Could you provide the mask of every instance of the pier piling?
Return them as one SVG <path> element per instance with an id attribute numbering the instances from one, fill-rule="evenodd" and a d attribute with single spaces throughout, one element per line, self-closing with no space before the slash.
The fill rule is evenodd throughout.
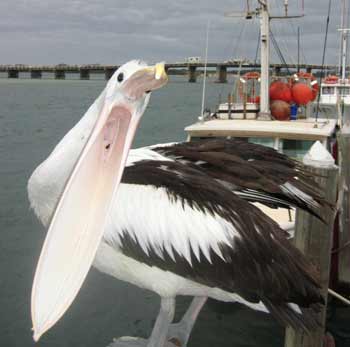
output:
<path id="1" fill-rule="evenodd" d="M 218 65 L 217 68 L 217 82 L 220 83 L 227 83 L 227 67 L 223 65 Z"/>
<path id="2" fill-rule="evenodd" d="M 32 79 L 38 79 L 42 78 L 42 71 L 40 70 L 31 70 L 30 73 Z"/>
<path id="3" fill-rule="evenodd" d="M 54 71 L 55 79 L 65 79 L 65 70 L 61 69 L 57 69 Z"/>
<path id="4" fill-rule="evenodd" d="M 88 69 L 80 69 L 80 79 L 83 80 L 89 80 L 90 78 L 90 70 Z"/>
<path id="5" fill-rule="evenodd" d="M 19 76 L 19 71 L 17 70 L 11 69 L 9 70 L 8 71 L 8 78 L 18 78 Z"/>
<path id="6" fill-rule="evenodd" d="M 196 71 L 196 66 L 192 65 L 189 65 L 188 70 L 188 75 L 189 77 L 188 82 L 193 83 L 197 82 L 196 81 L 196 76 L 197 78 Z"/>
<path id="7" fill-rule="evenodd" d="M 325 330 L 327 295 L 329 284 L 330 263 L 335 212 L 330 208 L 325 207 L 322 216 L 326 223 L 324 223 L 317 218 L 304 211 L 297 210 L 296 217 L 294 243 L 308 258 L 316 268 L 319 274 L 320 284 L 322 288 L 321 292 L 326 302 L 326 304 L 318 315 L 319 320 L 321 324 L 317 330 L 307 335 L 294 330 L 290 327 L 287 327 L 285 337 L 285 343 L 284 347 L 322 347 Z M 331 203 L 335 203 L 337 198 L 338 167 L 334 165 L 331 161 L 325 161 L 322 159 L 315 159 L 305 156 L 304 163 L 314 175 L 315 179 L 325 193 L 326 200 Z M 319 142 L 314 145 L 322 146 Z"/>
<path id="8" fill-rule="evenodd" d="M 342 201 L 340 208 L 339 221 L 339 256 L 338 277 L 340 283 L 350 284 L 350 124 L 345 123 L 339 132 L 338 137 L 338 153 L 340 169 L 339 190 Z"/>

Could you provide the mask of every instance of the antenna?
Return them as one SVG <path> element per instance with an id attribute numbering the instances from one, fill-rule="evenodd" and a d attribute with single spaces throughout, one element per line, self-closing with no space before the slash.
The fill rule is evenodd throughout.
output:
<path id="1" fill-rule="evenodd" d="M 204 122 L 204 106 L 205 100 L 206 82 L 207 69 L 208 53 L 208 42 L 209 34 L 210 20 L 207 21 L 206 36 L 206 43 L 205 56 L 204 73 L 203 82 L 202 99 L 201 112 L 200 121 L 203 122 Z"/>
<path id="2" fill-rule="evenodd" d="M 347 40 L 348 32 L 350 29 L 346 28 L 348 24 L 347 22 L 348 10 L 348 6 L 347 1 L 343 0 L 342 1 L 342 11 L 341 24 L 341 28 L 337 30 L 341 32 L 341 53 L 339 61 L 339 68 L 341 76 L 343 80 L 345 79 L 346 71 L 347 49 Z"/>

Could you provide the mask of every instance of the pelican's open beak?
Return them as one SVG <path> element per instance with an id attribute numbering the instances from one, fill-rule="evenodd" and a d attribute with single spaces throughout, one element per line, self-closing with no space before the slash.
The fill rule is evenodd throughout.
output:
<path id="1" fill-rule="evenodd" d="M 123 83 L 121 90 L 125 97 L 114 103 L 107 96 L 101 110 L 98 119 L 65 187 L 54 213 L 40 256 L 35 275 L 32 291 L 32 300 L 31 304 L 34 339 L 36 340 L 57 322 L 73 301 L 79 290 L 91 266 L 103 234 L 106 217 L 109 212 L 113 197 L 120 182 L 127 157 L 140 117 L 135 117 L 136 110 L 133 106 L 137 99 L 146 92 L 159 88 L 167 82 L 167 76 L 164 69 L 164 64 L 158 64 L 153 67 L 144 67 L 137 71 Z"/>

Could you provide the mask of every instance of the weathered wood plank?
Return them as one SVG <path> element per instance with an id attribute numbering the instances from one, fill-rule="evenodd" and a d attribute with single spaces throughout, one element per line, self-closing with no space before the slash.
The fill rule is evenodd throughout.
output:
<path id="1" fill-rule="evenodd" d="M 338 135 L 340 171 L 339 188 L 341 200 L 339 219 L 339 262 L 338 271 L 339 281 L 350 285 L 350 126 L 344 126 Z"/>
<path id="2" fill-rule="evenodd" d="M 322 293 L 326 301 L 329 282 L 330 265 L 332 242 L 332 236 L 334 220 L 334 211 L 326 207 L 322 215 L 327 223 L 325 224 L 316 218 L 305 212 L 300 210 L 297 211 L 294 242 L 297 247 L 305 254 L 319 271 L 320 283 L 322 287 Z M 285 347 L 321 347 L 325 330 L 326 310 L 326 305 L 323 310 L 319 314 L 320 328 L 309 335 L 298 332 L 289 327 L 286 329 L 285 342 Z M 309 166 L 310 170 L 315 174 L 316 180 L 324 189 L 326 199 L 330 202 L 335 203 L 337 196 L 337 190 L 338 168 L 332 164 L 327 167 L 322 168 L 315 166 Z"/>

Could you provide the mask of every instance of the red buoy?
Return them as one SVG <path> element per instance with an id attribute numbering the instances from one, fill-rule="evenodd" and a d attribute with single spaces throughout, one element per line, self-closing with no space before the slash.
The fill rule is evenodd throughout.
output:
<path id="1" fill-rule="evenodd" d="M 292 101 L 292 94 L 290 86 L 286 83 L 279 80 L 275 80 L 277 81 L 272 82 L 269 90 L 270 100 L 281 100 L 289 103 L 290 102 Z"/>
<path id="2" fill-rule="evenodd" d="M 290 104 L 282 100 L 276 100 L 272 102 L 270 106 L 271 114 L 276 120 L 284 121 L 290 119 Z"/>
<path id="3" fill-rule="evenodd" d="M 315 96 L 310 86 L 304 83 L 298 82 L 300 83 L 295 83 L 292 88 L 292 97 L 296 104 L 301 105 L 305 105 L 307 104 L 314 99 Z"/>

